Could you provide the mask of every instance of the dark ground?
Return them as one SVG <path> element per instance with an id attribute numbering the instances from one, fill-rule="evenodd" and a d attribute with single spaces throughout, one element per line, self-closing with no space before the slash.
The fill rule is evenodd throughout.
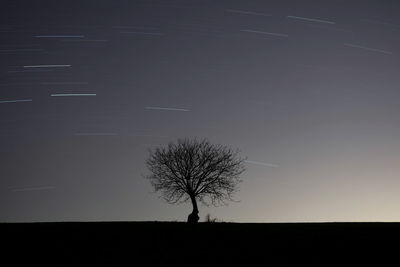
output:
<path id="1" fill-rule="evenodd" d="M 3 261 L 9 262 L 5 266 L 96 266 L 100 265 L 113 266 L 271 266 L 325 266 L 329 265 L 342 266 L 360 266 L 367 264 L 382 266 L 396 265 L 400 260 L 399 242 L 400 232 L 400 223 L 268 223 L 262 224 L 240 223 L 201 223 L 194 225 L 178 222 L 99 222 L 69 223 L 38 223 L 0 224 Z"/>

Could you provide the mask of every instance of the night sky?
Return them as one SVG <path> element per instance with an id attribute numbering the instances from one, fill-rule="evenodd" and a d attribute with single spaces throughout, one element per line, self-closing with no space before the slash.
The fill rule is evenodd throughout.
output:
<path id="1" fill-rule="evenodd" d="M 149 149 L 182 138 L 208 138 L 211 142 L 238 148 L 247 160 L 239 192 L 234 196 L 239 202 L 216 208 L 200 206 L 200 221 L 207 214 L 229 222 L 372 221 L 400 221 L 400 215 L 400 2 L 387 0 L 275 1 L 202 0 L 82 1 L 3 1 L 0 10 L 0 221 L 185 220 L 191 211 L 190 204 L 174 205 L 166 204 L 143 177 L 147 172 L 145 164 Z"/>

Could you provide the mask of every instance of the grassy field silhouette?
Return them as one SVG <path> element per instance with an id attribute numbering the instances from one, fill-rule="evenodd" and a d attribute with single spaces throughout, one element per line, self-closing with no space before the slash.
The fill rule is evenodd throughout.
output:
<path id="1" fill-rule="evenodd" d="M 366 264 L 384 265 L 397 260 L 398 248 L 397 244 L 400 236 L 400 223 L 207 223 L 189 224 L 181 222 L 62 222 L 58 223 L 1 223 L 4 260 L 16 266 L 22 266 L 28 264 L 32 266 L 74 266 L 78 265 L 93 266 L 103 265 L 112 266 L 262 266 L 296 266 L 303 263 L 307 266 L 327 265 L 344 266 Z"/>

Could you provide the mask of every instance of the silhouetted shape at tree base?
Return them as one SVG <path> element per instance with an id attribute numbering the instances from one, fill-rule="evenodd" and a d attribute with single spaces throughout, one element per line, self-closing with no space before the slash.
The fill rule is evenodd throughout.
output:
<path id="1" fill-rule="evenodd" d="M 196 223 L 200 220 L 199 219 L 198 213 L 191 212 L 193 213 L 189 214 L 188 219 L 188 221 L 186 222 L 191 223 Z"/>

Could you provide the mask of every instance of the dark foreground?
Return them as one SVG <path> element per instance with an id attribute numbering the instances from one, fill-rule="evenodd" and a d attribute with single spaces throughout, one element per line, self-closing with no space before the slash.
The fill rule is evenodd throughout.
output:
<path id="1" fill-rule="evenodd" d="M 88 222 L 86 223 L 41 223 L 19 224 L 0 224 L 2 249 L 2 262 L 9 262 L 5 266 L 122 266 L 276 266 L 325 266 L 329 265 L 342 266 L 370 264 L 381 266 L 398 263 L 400 259 L 400 223 L 292 223 L 288 224 L 200 223 L 196 225 L 189 225 L 185 223 L 172 222 Z"/>

